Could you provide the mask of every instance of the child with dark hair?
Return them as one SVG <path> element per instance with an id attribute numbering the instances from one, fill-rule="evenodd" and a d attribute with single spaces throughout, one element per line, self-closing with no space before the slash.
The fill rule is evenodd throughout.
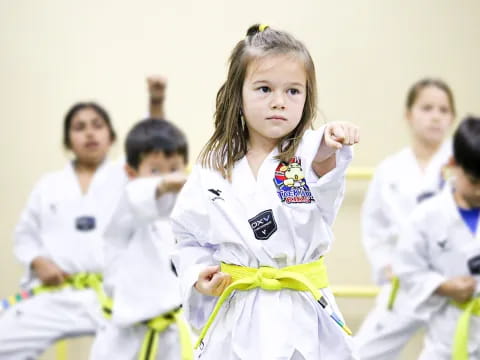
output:
<path id="1" fill-rule="evenodd" d="M 170 260 L 170 254 L 174 245 L 174 239 L 168 220 L 169 214 L 175 202 L 176 195 L 186 181 L 185 169 L 188 159 L 188 147 L 186 138 L 180 130 L 168 121 L 159 119 L 146 119 L 135 125 L 127 135 L 125 146 L 127 162 L 125 169 L 131 181 L 127 184 L 123 198 L 119 203 L 105 234 L 106 269 L 104 273 L 104 287 L 109 300 L 104 303 L 104 310 L 111 321 L 98 333 L 92 349 L 91 359 L 123 359 L 127 360 L 140 359 L 193 359 L 193 352 L 189 337 L 189 328 L 184 322 L 180 311 L 181 303 L 178 281 Z"/>
<path id="2" fill-rule="evenodd" d="M 480 117 L 468 117 L 460 123 L 454 135 L 453 144 L 453 157 L 450 163 L 453 174 L 452 182 L 438 195 L 419 205 L 413 213 L 401 235 L 397 250 L 397 255 L 393 260 L 393 270 L 399 276 L 402 287 L 407 292 L 412 313 L 428 314 L 427 331 L 424 347 L 420 360 L 457 360 L 480 359 L 480 241 L 478 228 L 480 209 Z"/>
<path id="3" fill-rule="evenodd" d="M 45 175 L 34 188 L 14 233 L 14 251 L 17 258 L 25 265 L 27 274 L 23 283 L 23 291 L 15 300 L 17 305 L 5 300 L 0 306 L 6 311 L 0 316 L 0 360 L 37 358 L 45 349 L 58 339 L 95 333 L 102 319 L 99 302 L 97 297 L 101 288 L 101 272 L 103 268 L 102 242 L 101 237 L 127 179 L 119 166 L 106 160 L 108 152 L 115 139 L 115 132 L 107 112 L 100 105 L 90 102 L 76 103 L 67 113 L 64 120 L 63 141 L 65 147 L 73 153 L 74 158 L 63 170 Z"/>

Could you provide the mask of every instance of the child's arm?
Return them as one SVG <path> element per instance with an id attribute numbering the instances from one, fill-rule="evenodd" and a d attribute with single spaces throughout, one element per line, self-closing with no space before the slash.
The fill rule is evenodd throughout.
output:
<path id="1" fill-rule="evenodd" d="M 200 174 L 202 170 L 196 165 L 192 171 L 187 182 L 180 193 L 171 217 L 172 228 L 177 243 L 176 250 L 172 258 L 179 277 L 186 320 L 195 328 L 200 330 L 205 324 L 217 301 L 217 297 L 208 295 L 211 291 L 213 296 L 215 290 L 220 291 L 223 286 L 223 277 L 219 275 L 218 261 L 213 258 L 217 249 L 216 245 L 209 242 L 210 219 L 207 205 L 210 201 L 205 192 L 206 187 L 202 182 Z"/>
<path id="2" fill-rule="evenodd" d="M 393 271 L 400 279 L 400 286 L 405 290 L 409 297 L 408 304 L 414 312 L 426 318 L 430 312 L 444 305 L 446 301 L 446 297 L 438 296 L 436 292 L 439 286 L 447 280 L 445 276 L 434 268 L 430 260 L 429 245 L 429 234 L 431 234 L 432 229 L 428 227 L 433 221 L 427 216 L 432 213 L 431 209 L 423 207 L 417 207 L 410 218 L 407 221 L 400 235 L 393 260 Z"/>
<path id="3" fill-rule="evenodd" d="M 26 206 L 15 229 L 14 238 L 14 253 L 18 260 L 27 267 L 27 282 L 31 277 L 33 272 L 40 280 L 44 285 L 57 285 L 63 282 L 68 275 L 53 262 L 48 257 L 47 251 L 44 248 L 41 239 L 41 193 L 42 181 L 34 187 Z"/>
<path id="4" fill-rule="evenodd" d="M 341 144 L 342 142 L 349 143 L 358 141 L 358 129 L 352 125 L 340 123 L 332 123 L 314 131 L 308 131 L 303 135 L 302 140 L 297 151 L 297 156 L 302 157 L 302 166 L 305 171 L 306 182 L 315 200 L 315 204 L 321 213 L 327 224 L 332 225 L 337 213 L 343 199 L 345 184 L 345 175 L 346 169 L 351 161 L 353 156 L 352 146 L 345 146 Z M 333 137 L 333 133 L 343 136 L 343 141 Z M 346 138 L 345 131 L 349 134 L 348 139 Z M 350 130 L 353 134 L 350 136 Z M 339 133 L 343 131 L 343 135 Z"/>
<path id="5" fill-rule="evenodd" d="M 439 295 L 448 297 L 459 303 L 464 303 L 470 300 L 474 294 L 477 284 L 475 278 L 471 276 L 460 276 L 453 278 L 449 279 L 440 284 L 436 290 L 435 293 Z"/>
<path id="6" fill-rule="evenodd" d="M 344 122 L 332 122 L 325 126 L 323 138 L 316 154 L 312 162 L 312 167 L 315 173 L 319 177 L 321 177 L 336 167 L 336 159 L 335 155 L 336 151 L 341 149 L 345 145 L 353 145 L 359 142 L 359 130 L 357 126 Z"/>
<path id="7" fill-rule="evenodd" d="M 152 75 L 147 78 L 147 82 L 149 94 L 149 113 L 150 117 L 160 119 L 165 119 L 164 103 L 167 81 L 165 77 L 157 75 Z"/>
<path id="8" fill-rule="evenodd" d="M 187 179 L 187 175 L 179 172 L 153 177 L 136 179 L 127 184 L 126 189 L 127 199 L 135 216 L 140 220 L 144 222 L 156 221 L 159 217 L 167 217 L 170 213 L 174 205 L 177 193 L 181 190 Z"/>

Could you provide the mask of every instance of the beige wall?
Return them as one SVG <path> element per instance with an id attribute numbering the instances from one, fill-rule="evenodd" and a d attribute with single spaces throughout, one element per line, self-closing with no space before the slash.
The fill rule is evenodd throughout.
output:
<path id="1" fill-rule="evenodd" d="M 210 135 L 215 93 L 224 79 L 229 52 L 251 24 L 260 21 L 291 32 L 307 44 L 316 63 L 320 97 L 320 109 L 328 120 L 351 120 L 362 127 L 362 143 L 357 148 L 354 166 L 372 166 L 407 143 L 408 135 L 402 116 L 406 89 L 412 82 L 425 75 L 440 76 L 450 83 L 457 99 L 459 114 L 480 113 L 480 46 L 480 3 L 476 0 L 412 0 L 286 1 L 282 0 L 202 1 L 132 1 L 0 0 L 0 161 L 2 165 L 0 186 L 0 298 L 17 290 L 21 269 L 12 257 L 12 231 L 32 186 L 42 173 L 62 167 L 67 158 L 61 147 L 61 122 L 66 109 L 76 100 L 93 99 L 105 105 L 113 118 L 121 138 L 112 155 L 118 157 L 125 132 L 134 122 L 146 114 L 146 95 L 144 77 L 151 73 L 165 74 L 169 79 L 167 116 L 187 131 L 194 156 Z M 365 182 L 349 183 L 349 190 L 335 227 L 337 239 L 329 259 L 331 279 L 336 283 L 365 284 L 369 282 L 369 268 L 359 241 L 359 208 L 366 186 Z M 371 304 L 371 300 L 340 300 L 346 316 L 354 329 Z M 70 359 L 85 359 L 85 344 L 79 344 Z"/>

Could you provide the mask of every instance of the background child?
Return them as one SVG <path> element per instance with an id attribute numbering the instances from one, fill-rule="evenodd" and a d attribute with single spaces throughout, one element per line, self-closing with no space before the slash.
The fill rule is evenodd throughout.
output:
<path id="1" fill-rule="evenodd" d="M 185 169 L 188 159 L 188 146 L 184 134 L 172 124 L 164 120 L 146 119 L 135 125 L 127 136 L 125 148 L 127 157 L 126 172 L 132 181 L 127 185 L 123 199 L 119 204 L 105 235 L 107 261 L 104 284 L 106 292 L 114 301 L 110 309 L 112 322 L 98 333 L 92 351 L 92 359 L 138 359 L 140 354 L 142 359 L 183 359 L 180 348 L 179 330 L 175 318 L 180 316 L 178 311 L 181 303 L 178 280 L 173 272 L 169 255 L 174 245 L 174 238 L 167 220 L 178 192 L 186 181 Z M 159 334 L 152 331 L 146 323 L 155 318 L 162 316 L 173 324 Z M 192 344 L 188 343 L 185 350 L 192 354 Z M 184 330 L 188 336 L 189 331 L 187 326 Z"/>
<path id="2" fill-rule="evenodd" d="M 330 247 L 333 236 L 330 227 L 334 220 L 344 194 L 344 172 L 352 157 L 350 145 L 358 142 L 358 128 L 345 123 L 331 123 L 317 131 L 309 131 L 316 108 L 316 84 L 314 67 L 310 54 L 303 44 L 287 33 L 256 24 L 248 30 L 246 38 L 238 42 L 231 55 L 227 79 L 217 94 L 214 134 L 206 145 L 179 197 L 172 215 L 174 233 L 178 242 L 178 251 L 173 260 L 181 277 L 186 317 L 196 329 L 204 328 L 200 338 L 201 359 L 353 359 L 349 338 L 342 329 L 344 325 L 329 289 L 323 257 Z M 236 292 L 230 296 L 232 289 L 249 290 Z"/>
<path id="3" fill-rule="evenodd" d="M 445 141 L 448 131 L 454 122 L 455 108 L 453 94 L 447 84 L 440 80 L 426 78 L 415 83 L 408 93 L 406 101 L 406 117 L 412 136 L 412 142 L 410 146 L 384 160 L 379 166 L 369 187 L 362 210 L 363 243 L 372 267 L 375 282 L 383 287 L 377 299 L 375 308 L 366 318 L 355 338 L 361 359 L 370 360 L 395 359 L 412 335 L 422 326 L 423 320 L 416 315 L 404 311 L 408 299 L 400 289 L 393 303 L 393 308 L 389 308 L 390 296 L 392 292 L 391 284 L 394 277 L 391 268 L 392 261 L 396 255 L 394 250 L 400 230 L 405 220 L 418 203 L 438 192 L 443 184 L 442 169 L 447 163 L 451 154 L 451 141 Z"/>
<path id="4" fill-rule="evenodd" d="M 95 333 L 101 317 L 100 308 L 95 291 L 89 287 L 96 284 L 78 278 L 79 274 L 96 274 L 102 272 L 103 260 L 101 234 L 110 219 L 111 213 L 126 182 L 126 177 L 120 172 L 120 168 L 106 160 L 107 154 L 116 136 L 108 114 L 100 105 L 93 103 L 77 103 L 69 110 L 64 120 L 64 146 L 73 152 L 74 158 L 63 170 L 46 175 L 35 186 L 15 231 L 15 255 L 25 266 L 28 271 L 23 283 L 24 290 L 31 290 L 41 284 L 55 287 L 68 284 L 64 287 L 45 291 L 8 308 L 0 317 L 0 359 L 26 359 L 35 358 L 57 339 Z M 87 288 L 78 289 L 70 284 L 75 280 Z"/>
<path id="5" fill-rule="evenodd" d="M 423 360 L 454 360 L 480 359 L 480 244 L 478 236 L 478 224 L 480 209 L 480 118 L 468 117 L 459 126 L 454 135 L 453 145 L 454 153 L 452 162 L 453 188 L 447 185 L 442 193 L 421 205 L 416 209 L 407 223 L 398 246 L 397 255 L 393 261 L 395 271 L 409 295 L 409 301 L 412 311 L 422 314 L 429 314 L 424 350 L 419 358 Z"/>

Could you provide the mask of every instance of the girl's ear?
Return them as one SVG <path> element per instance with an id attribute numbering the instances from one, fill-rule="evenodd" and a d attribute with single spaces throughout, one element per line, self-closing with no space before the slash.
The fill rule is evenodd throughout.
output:
<path id="1" fill-rule="evenodd" d="M 134 168 L 127 164 L 125 164 L 124 169 L 129 179 L 131 180 L 137 177 L 138 177 L 138 172 Z"/>

